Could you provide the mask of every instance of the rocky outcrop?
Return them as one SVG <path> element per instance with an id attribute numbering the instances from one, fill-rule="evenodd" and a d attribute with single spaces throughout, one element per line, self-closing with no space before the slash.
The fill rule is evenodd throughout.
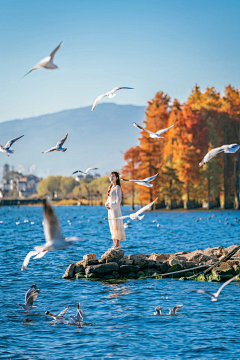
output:
<path id="1" fill-rule="evenodd" d="M 124 256 L 124 251 L 111 249 L 102 255 L 101 259 L 97 259 L 96 254 L 90 254 L 84 255 L 83 259 L 75 264 L 70 264 L 63 275 L 63 279 L 76 279 L 80 278 L 118 282 L 119 281 L 125 281 L 129 279 L 144 279 L 149 277 L 158 278 L 166 277 L 181 278 L 186 278 L 195 274 L 208 267 L 212 264 L 217 262 L 226 255 L 235 249 L 239 245 L 234 245 L 227 247 L 217 247 L 189 252 L 184 251 L 173 254 L 153 253 L 149 255 L 143 254 L 137 254 Z M 240 271 L 240 249 L 230 260 L 223 262 L 217 267 L 212 270 L 207 276 L 200 275 L 198 280 L 209 281 L 223 281 L 239 273 Z M 200 266 L 205 266 L 201 269 L 194 269 Z"/>

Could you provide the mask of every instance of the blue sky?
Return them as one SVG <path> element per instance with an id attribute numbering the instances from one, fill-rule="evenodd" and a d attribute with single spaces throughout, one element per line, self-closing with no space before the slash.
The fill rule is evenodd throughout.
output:
<path id="1" fill-rule="evenodd" d="M 1 102 L 0 121 L 35 116 L 62 110 L 92 105 L 95 98 L 100 94 L 117 86 L 128 86 L 136 89 L 118 92 L 113 101 L 120 104 L 146 105 L 156 92 L 161 90 L 184 102 L 197 82 L 203 91 L 207 86 L 214 86 L 222 93 L 229 83 L 238 88 L 240 87 L 240 1 L 210 0 L 135 0 L 85 0 L 46 0 L 37 1 L 29 0 L 0 0 L 0 92 Z M 63 39 L 63 45 L 56 55 L 55 62 L 61 69 L 52 71 L 41 69 L 30 74 L 19 82 L 20 78 L 40 60 L 49 54 Z"/>

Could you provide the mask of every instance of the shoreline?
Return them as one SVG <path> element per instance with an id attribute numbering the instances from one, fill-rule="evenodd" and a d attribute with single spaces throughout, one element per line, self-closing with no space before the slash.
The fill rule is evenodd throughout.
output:
<path id="1" fill-rule="evenodd" d="M 124 256 L 124 250 L 114 250 L 110 249 L 101 256 L 101 259 L 97 259 L 94 253 L 84 255 L 82 260 L 74 264 L 70 264 L 62 277 L 63 279 L 76 280 L 80 279 L 84 280 L 101 281 L 105 281 L 113 283 L 125 282 L 131 279 L 145 279 L 149 278 L 160 279 L 168 277 L 184 280 L 199 280 L 197 281 L 220 282 L 225 281 L 240 273 L 240 252 L 239 245 L 233 245 L 226 247 L 221 246 L 188 252 L 183 251 L 173 254 L 153 253 L 149 255 L 141 254 L 136 254 Z M 204 268 L 209 269 L 203 273 Z"/>

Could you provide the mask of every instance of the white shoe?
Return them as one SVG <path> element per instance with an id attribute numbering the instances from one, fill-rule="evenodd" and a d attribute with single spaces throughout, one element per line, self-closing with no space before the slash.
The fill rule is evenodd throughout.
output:
<path id="1" fill-rule="evenodd" d="M 116 247 L 115 246 L 111 249 L 116 250 L 120 250 L 122 248 L 120 246 Z"/>

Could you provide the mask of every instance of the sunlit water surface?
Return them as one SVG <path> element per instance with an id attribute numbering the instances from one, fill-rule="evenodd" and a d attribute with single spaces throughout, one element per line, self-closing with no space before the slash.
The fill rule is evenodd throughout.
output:
<path id="1" fill-rule="evenodd" d="M 219 302 L 213 304 L 208 297 L 188 291 L 199 287 L 215 292 L 220 285 L 213 283 L 205 283 L 167 279 L 131 280 L 123 284 L 112 285 L 104 283 L 84 280 L 72 281 L 62 279 L 62 275 L 69 264 L 81 260 L 84 254 L 94 252 L 99 258 L 112 244 L 107 221 L 101 219 L 107 214 L 104 207 L 57 207 L 56 211 L 59 217 L 64 236 L 81 236 L 86 240 L 69 249 L 48 254 L 41 259 L 31 260 L 26 270 L 21 274 L 21 265 L 26 254 L 36 245 L 42 244 L 44 240 L 42 225 L 42 207 L 0 208 L 1 251 L 0 256 L 0 355 L 2 359 L 168 359 L 240 359 L 240 287 L 238 283 L 232 283 L 223 290 Z M 132 222 L 131 227 L 126 230 L 126 241 L 121 243 L 126 255 L 139 253 L 148 254 L 155 252 L 171 253 L 205 248 L 209 246 L 226 246 L 239 243 L 240 213 L 233 211 L 180 211 L 147 213 L 144 220 L 140 222 Z M 44 314 L 46 310 L 58 313 L 70 304 L 69 315 L 75 315 L 78 301 L 83 309 L 85 326 L 81 328 L 72 325 L 50 324 L 51 319 Z M 38 308 L 26 315 L 16 304 L 24 301 L 25 292 L 34 282 L 41 291 L 35 303 Z M 153 310 L 158 305 L 163 305 L 163 314 L 176 304 L 184 304 L 178 316 L 153 316 Z M 122 212 L 126 215 L 130 208 L 123 207 Z M 16 225 L 18 217 L 21 224 Z M 70 226 L 67 220 L 72 221 Z"/>

